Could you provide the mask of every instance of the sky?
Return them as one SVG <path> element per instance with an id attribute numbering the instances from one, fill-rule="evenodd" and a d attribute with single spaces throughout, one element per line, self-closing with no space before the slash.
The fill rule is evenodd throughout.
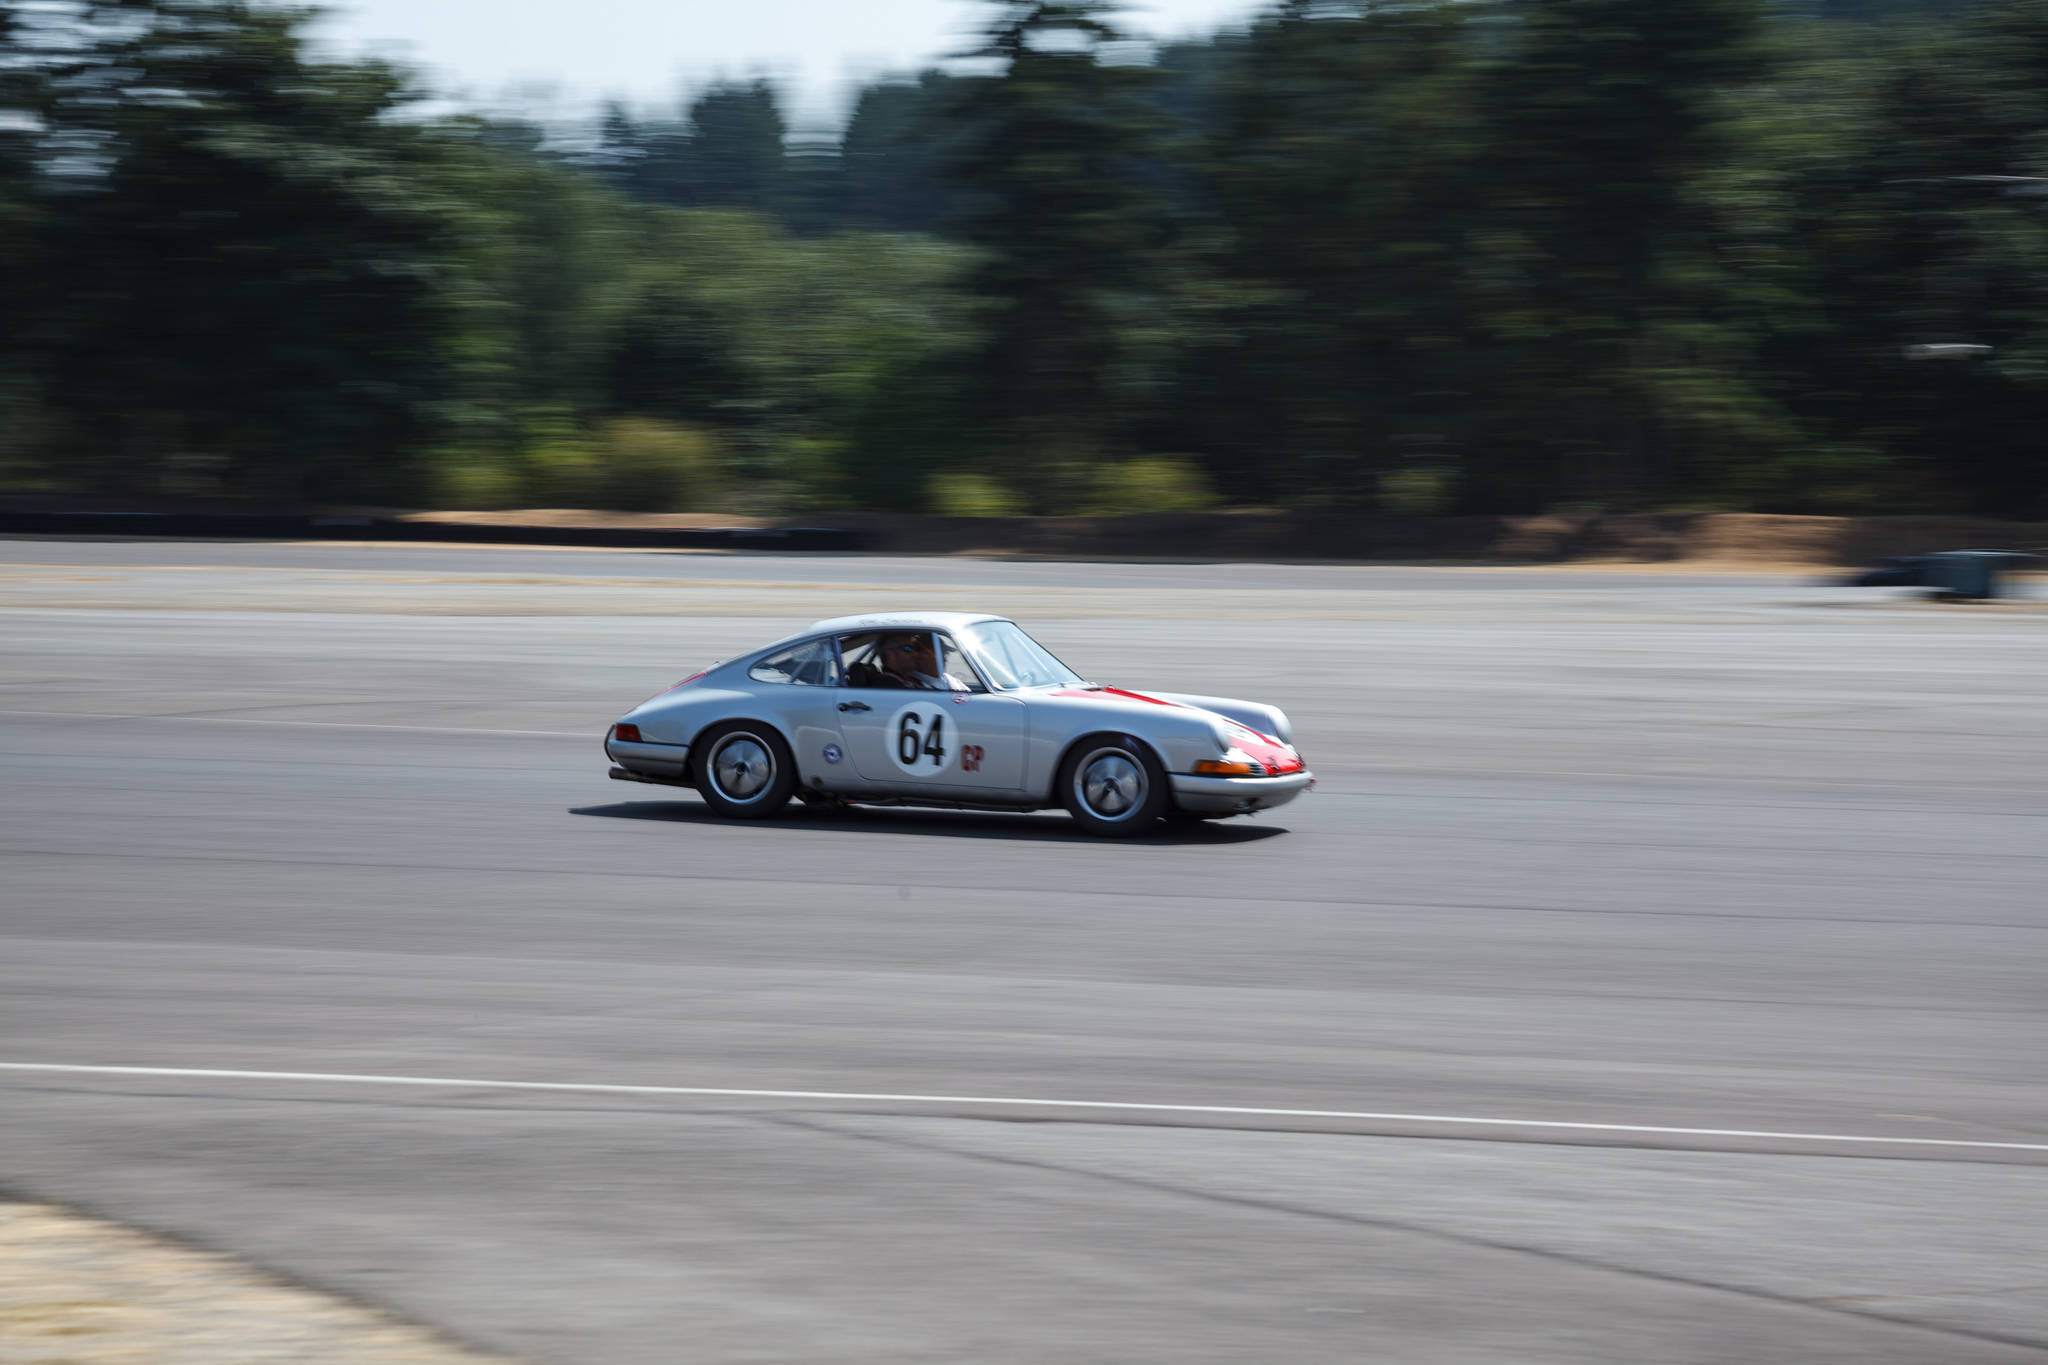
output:
<path id="1" fill-rule="evenodd" d="M 916 70 L 961 47 L 990 6 L 974 0 L 328 0 L 334 10 L 316 31 L 331 53 L 390 56 L 427 71 L 436 88 L 477 106 L 506 106 L 509 91 L 523 88 L 519 103 L 552 101 L 553 113 L 568 118 L 614 96 L 640 108 L 675 107 L 680 90 L 721 77 L 767 76 L 783 85 L 793 122 L 814 125 L 842 122 L 856 84 L 888 71 Z M 1257 0 L 1147 0 L 1130 8 L 1124 22 L 1134 31 L 1167 38 L 1205 32 L 1242 19 L 1260 6 Z"/>

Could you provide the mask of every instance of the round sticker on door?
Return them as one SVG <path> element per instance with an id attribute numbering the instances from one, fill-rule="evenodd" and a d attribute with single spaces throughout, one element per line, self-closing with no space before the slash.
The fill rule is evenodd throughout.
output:
<path id="1" fill-rule="evenodd" d="M 947 713 L 934 703 L 915 702 L 899 708 L 888 721 L 883 736 L 884 745 L 891 759 L 900 770 L 912 776 L 935 776 L 949 767 L 956 746 L 954 728 Z"/>

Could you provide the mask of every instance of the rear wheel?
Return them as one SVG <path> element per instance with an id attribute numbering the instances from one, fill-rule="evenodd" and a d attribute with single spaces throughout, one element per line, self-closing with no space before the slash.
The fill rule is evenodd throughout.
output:
<path id="1" fill-rule="evenodd" d="M 1057 788 L 1061 801 L 1084 830 L 1104 837 L 1125 837 L 1150 829 L 1171 806 L 1171 792 L 1163 767 L 1143 743 L 1128 735 L 1100 735 L 1087 738 L 1071 750 L 1061 767 Z"/>
<path id="2" fill-rule="evenodd" d="M 790 799 L 797 778 L 788 746 L 772 727 L 753 722 L 736 722 L 716 727 L 702 736 L 692 750 L 695 785 L 709 806 L 723 816 L 745 819 L 763 818 L 777 813 Z"/>

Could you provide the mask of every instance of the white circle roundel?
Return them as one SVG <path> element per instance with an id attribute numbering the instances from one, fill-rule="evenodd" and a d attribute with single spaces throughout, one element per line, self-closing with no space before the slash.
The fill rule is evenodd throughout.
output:
<path id="1" fill-rule="evenodd" d="M 902 772 L 913 776 L 934 776 L 946 770 L 951 764 L 956 747 L 955 718 L 941 705 L 921 701 L 902 706 L 889 718 L 882 737 L 888 756 Z"/>

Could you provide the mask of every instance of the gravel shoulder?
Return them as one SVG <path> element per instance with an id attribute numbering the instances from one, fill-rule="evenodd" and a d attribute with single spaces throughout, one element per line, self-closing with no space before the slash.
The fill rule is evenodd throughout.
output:
<path id="1" fill-rule="evenodd" d="M 47 1203 L 0 1200 L 0 1361 L 8 1365 L 215 1365 L 319 1360 L 337 1365 L 480 1365 L 504 1358 L 482 1354 L 349 1301 L 275 1279 L 229 1256 L 200 1250 Z"/>

